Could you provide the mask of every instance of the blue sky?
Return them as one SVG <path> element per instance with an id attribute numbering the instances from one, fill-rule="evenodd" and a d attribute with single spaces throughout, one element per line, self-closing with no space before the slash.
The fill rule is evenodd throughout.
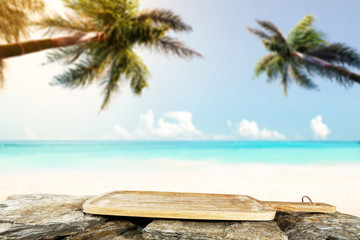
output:
<path id="1" fill-rule="evenodd" d="M 72 90 L 49 86 L 52 77 L 63 69 L 61 65 L 40 65 L 46 60 L 43 52 L 9 60 L 6 72 L 7 81 L 5 90 L 0 93 L 0 140 L 27 139 L 238 139 L 251 140 L 284 139 L 293 140 L 298 139 L 359 140 L 360 132 L 360 111 L 356 108 L 360 98 L 360 84 L 348 89 L 316 76 L 313 80 L 318 84 L 320 91 L 307 91 L 292 84 L 285 98 L 279 83 L 265 84 L 266 76 L 254 80 L 253 69 L 256 63 L 266 52 L 259 40 L 247 32 L 243 26 L 256 26 L 255 19 L 269 20 L 275 23 L 286 35 L 293 26 L 307 14 L 313 14 L 316 18 L 315 26 L 327 34 L 327 40 L 331 42 L 344 42 L 360 51 L 360 28 L 356 27 L 360 2 L 355 0 L 341 2 L 320 0 L 316 1 L 254 0 L 229 1 L 199 0 L 195 1 L 143 0 L 140 6 L 147 8 L 157 7 L 171 9 L 182 16 L 194 29 L 193 33 L 176 35 L 180 39 L 204 55 L 204 59 L 196 59 L 188 61 L 162 56 L 142 49 L 138 50 L 151 72 L 150 87 L 144 91 L 141 97 L 135 97 L 124 83 L 120 95 L 113 100 L 109 108 L 99 114 L 98 111 L 102 100 L 101 89 L 96 86 L 78 90 Z M 53 8 L 59 9 L 58 1 L 48 1 Z"/>

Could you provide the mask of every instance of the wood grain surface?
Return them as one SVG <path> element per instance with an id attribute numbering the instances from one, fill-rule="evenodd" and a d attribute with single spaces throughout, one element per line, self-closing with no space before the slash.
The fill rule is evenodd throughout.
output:
<path id="1" fill-rule="evenodd" d="M 304 212 L 323 213 L 335 213 L 336 211 L 336 207 L 328 204 L 322 203 L 316 203 L 304 202 L 306 203 L 300 202 L 285 202 L 265 201 L 258 201 L 264 206 L 266 206 L 273 209 L 277 211 L 300 212 Z"/>
<path id="2" fill-rule="evenodd" d="M 156 192 L 121 191 L 108 193 L 97 197 L 91 198 L 83 204 L 84 212 L 93 214 L 125 216 L 139 217 L 160 218 L 190 219 L 213 220 L 271 220 L 275 217 L 276 211 L 260 204 L 258 201 L 248 196 L 238 195 L 207 194 L 195 193 Z"/>
<path id="3" fill-rule="evenodd" d="M 122 216 L 160 218 L 189 219 L 210 220 L 227 220 L 238 221 L 242 220 L 257 221 L 262 221 L 273 220 L 277 211 L 290 211 L 313 212 L 334 213 L 337 209 L 333 206 L 322 203 L 304 203 L 260 201 L 248 196 L 241 195 L 219 194 L 189 193 L 165 192 L 128 191 L 117 191 L 94 197 L 86 201 L 83 206 L 84 212 L 92 214 Z"/>

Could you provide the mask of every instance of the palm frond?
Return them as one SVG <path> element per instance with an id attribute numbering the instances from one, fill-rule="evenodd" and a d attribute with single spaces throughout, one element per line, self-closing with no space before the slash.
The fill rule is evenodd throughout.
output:
<path id="1" fill-rule="evenodd" d="M 44 7 L 44 2 L 41 0 L 14 0 L 12 1 L 8 1 L 11 2 L 18 7 L 16 8 L 22 9 L 34 11 L 42 11 Z"/>
<path id="2" fill-rule="evenodd" d="M 139 56 L 132 52 L 132 57 L 131 55 L 130 60 L 127 66 L 126 77 L 131 80 L 130 84 L 131 88 L 135 94 L 140 95 L 142 91 L 145 87 L 148 87 L 147 78 L 149 77 L 150 73 L 149 71 Z"/>
<path id="3" fill-rule="evenodd" d="M 293 38 L 288 39 L 288 44 L 292 50 L 297 51 L 304 53 L 307 53 L 314 50 L 325 46 L 327 43 L 324 38 L 324 34 L 320 32 L 313 29 L 311 29 L 304 32 L 297 32 L 297 35 Z"/>
<path id="4" fill-rule="evenodd" d="M 288 65 L 289 64 L 285 63 L 281 66 L 279 66 L 279 70 L 281 75 L 281 84 L 283 88 L 283 92 L 285 96 L 288 96 L 287 92 L 289 84 L 291 80 L 289 76 L 288 69 Z"/>
<path id="5" fill-rule="evenodd" d="M 105 86 L 104 93 L 105 97 L 104 98 L 100 109 L 103 110 L 108 106 L 113 96 L 119 89 L 118 80 L 115 79 L 117 78 L 115 77 L 120 78 L 120 74 L 118 75 L 114 75 L 121 72 L 118 71 L 116 65 L 112 65 L 111 69 L 111 73 L 112 73 L 111 77 Z"/>
<path id="6" fill-rule="evenodd" d="M 130 80 L 130 84 L 131 88 L 135 94 L 140 95 L 143 89 L 143 88 L 148 87 L 147 80 L 150 75 L 150 73 L 146 66 L 143 62 L 142 59 L 131 50 L 130 50 L 128 51 L 127 52 L 127 62 L 125 70 L 125 74 L 126 78 Z"/>
<path id="7" fill-rule="evenodd" d="M 279 78 L 280 75 L 283 70 L 284 63 L 282 58 L 279 56 L 274 56 L 266 65 L 265 73 L 266 73 L 268 78 L 267 81 L 267 82 L 271 82 Z"/>
<path id="8" fill-rule="evenodd" d="M 299 67 L 292 65 L 289 66 L 289 71 L 291 75 L 291 76 L 299 86 L 300 86 L 307 89 L 313 89 L 317 88 L 317 85 L 313 83 L 313 82 L 305 72 Z"/>
<path id="9" fill-rule="evenodd" d="M 187 31 L 192 31 L 192 27 L 187 24 L 183 22 L 180 16 L 175 14 L 170 10 L 160 9 L 155 9 L 151 10 L 145 10 L 140 13 L 136 18 L 137 20 L 142 21 L 150 20 L 157 25 L 161 25 L 162 24 L 168 27 L 174 31 L 176 32 Z"/>
<path id="10" fill-rule="evenodd" d="M 272 39 L 268 41 L 267 40 L 263 40 L 262 42 L 265 48 L 271 52 L 275 52 L 278 53 L 283 56 L 289 56 L 290 54 L 290 50 L 288 46 L 288 45 L 278 41 L 276 39 Z"/>
<path id="11" fill-rule="evenodd" d="M 70 15 L 68 14 L 64 14 L 64 16 L 58 15 L 56 15 L 49 17 L 44 18 L 34 24 L 46 30 L 45 34 L 48 35 L 52 35 L 58 33 L 63 33 L 84 32 L 88 32 L 97 31 L 96 26 L 92 25 L 90 19 L 82 18 L 81 19 L 75 16 Z"/>
<path id="12" fill-rule="evenodd" d="M 309 89 L 318 88 L 312 81 L 310 77 L 313 74 L 335 81 L 346 87 L 350 86 L 355 82 L 360 83 L 360 75 L 350 71 L 345 67 L 354 67 L 360 69 L 360 53 L 344 44 L 328 44 L 324 38 L 325 34 L 313 28 L 314 16 L 308 15 L 297 24 L 289 34 L 286 41 L 278 28 L 270 22 L 264 21 L 258 21 L 259 25 L 264 28 L 267 32 L 260 31 L 256 29 L 248 28 L 250 32 L 260 37 L 265 47 L 271 54 L 264 56 L 257 64 L 255 68 L 255 75 L 258 76 L 262 73 L 266 73 L 268 78 L 267 82 L 271 82 L 281 76 L 281 84 L 283 85 L 285 96 L 287 93 L 287 89 L 291 80 L 293 80 L 302 87 Z"/>
<path id="13" fill-rule="evenodd" d="M 0 7 L 0 38 L 4 40 L 9 43 L 15 41 L 16 43 L 19 39 L 21 35 L 25 35 L 26 33 L 25 29 L 27 25 L 26 19 L 24 11 L 16 10 L 18 9 L 7 8 L 6 3 L 5 6 Z"/>
<path id="14" fill-rule="evenodd" d="M 255 69 L 255 74 L 256 72 L 257 76 L 262 73 L 265 72 L 267 76 L 267 82 L 269 83 L 274 81 L 280 78 L 281 82 L 282 87 L 283 86 L 284 93 L 287 97 L 287 90 L 290 79 L 288 75 L 288 64 L 281 57 L 276 54 L 269 54 L 265 56 L 258 62 L 258 63 Z"/>
<path id="15" fill-rule="evenodd" d="M 267 33 L 258 29 L 253 28 L 246 26 L 245 27 L 248 31 L 254 35 L 258 36 L 260 39 L 265 40 L 270 40 L 271 38 Z"/>
<path id="16" fill-rule="evenodd" d="M 111 9 L 114 11 L 112 11 L 108 9 L 104 9 L 107 7 L 107 3 L 110 4 L 110 3 L 114 4 L 118 1 L 102 1 L 80 0 L 75 0 L 77 1 L 69 0 L 62 0 L 64 3 L 65 7 L 66 7 L 73 10 L 78 16 L 92 19 L 92 23 L 93 23 L 98 27 L 100 27 L 110 23 L 114 21 L 114 14 L 115 8 Z M 124 1 L 120 1 L 118 2 L 122 2 Z"/>
<path id="17" fill-rule="evenodd" d="M 64 48 L 52 53 L 47 57 L 50 62 L 60 61 L 66 64 L 73 64 L 66 72 L 56 77 L 53 83 L 71 88 L 84 87 L 98 80 L 103 87 L 104 95 L 101 110 L 105 109 L 111 101 L 113 95 L 119 91 L 121 81 L 129 80 L 132 91 L 136 94 L 141 94 L 143 88 L 148 87 L 147 80 L 150 74 L 145 65 L 132 49 L 137 46 L 144 46 L 166 54 L 170 54 L 187 59 L 201 55 L 176 39 L 166 35 L 169 30 L 180 31 L 190 31 L 191 27 L 182 21 L 180 17 L 169 10 L 149 10 L 139 13 L 138 9 L 139 5 L 139 0 L 111 0 L 107 1 L 101 0 L 63 0 L 65 6 L 73 10 L 76 17 L 68 15 L 45 19 L 39 24 L 48 27 L 48 33 L 65 32 L 72 32 L 81 33 L 94 32 L 98 33 L 99 39 L 92 38 L 89 42 L 70 47 Z"/>
<path id="18" fill-rule="evenodd" d="M 272 23 L 268 21 L 261 20 L 257 20 L 257 23 L 266 30 L 274 36 L 271 37 L 278 39 L 280 42 L 285 43 L 286 43 L 286 41 L 280 30 Z"/>
<path id="19" fill-rule="evenodd" d="M 113 62 L 111 68 L 107 77 L 102 79 L 102 85 L 105 85 L 104 92 L 105 96 L 100 110 L 104 110 L 110 102 L 113 95 L 115 93 L 119 90 L 119 82 L 122 80 L 129 80 L 131 88 L 134 93 L 138 95 L 142 92 L 143 88 L 148 87 L 147 80 L 150 74 L 149 71 L 139 56 L 138 56 L 131 50 L 127 50 L 119 54 L 112 55 Z"/>
<path id="20" fill-rule="evenodd" d="M 75 11 L 80 16 L 85 16 L 89 18 L 93 19 L 97 26 L 105 26 L 111 24 L 115 21 L 121 19 L 131 19 L 136 13 L 137 15 L 137 10 L 139 6 L 139 0 L 128 0 L 106 1 L 80 0 L 61 0 L 64 2 L 65 6 Z"/>
<path id="21" fill-rule="evenodd" d="M 311 15 L 306 15 L 290 32 L 288 35 L 288 38 L 293 38 L 300 32 L 304 32 L 312 28 L 312 25 L 315 20 L 315 18 Z"/>
<path id="22" fill-rule="evenodd" d="M 258 77 L 264 72 L 265 72 L 268 66 L 269 62 L 271 62 L 277 56 L 274 54 L 267 54 L 261 59 L 260 60 L 255 67 L 255 76 Z"/>
<path id="23" fill-rule="evenodd" d="M 326 45 L 326 42 L 324 38 L 325 34 L 317 30 L 312 27 L 312 23 L 314 22 L 314 18 L 310 15 L 307 15 L 297 24 L 293 30 L 289 33 L 287 41 L 291 49 L 297 51 L 301 52 L 306 53 L 315 49 L 320 48 Z"/>
<path id="24" fill-rule="evenodd" d="M 327 68 L 314 64 L 308 62 L 304 62 L 304 65 L 308 72 L 311 73 L 315 73 L 322 77 L 323 77 L 330 80 L 335 81 L 339 84 L 343 86 L 348 87 L 352 86 L 354 82 L 349 79 L 349 77 L 343 75 L 338 69 L 334 68 Z"/>
<path id="25" fill-rule="evenodd" d="M 197 57 L 201 57 L 203 56 L 199 53 L 189 48 L 183 43 L 171 37 L 165 36 L 164 36 L 150 43 L 149 43 L 151 47 L 160 52 L 162 52 L 168 55 L 171 54 L 175 55 L 182 58 L 189 58 L 187 59 L 197 56 Z"/>
<path id="26" fill-rule="evenodd" d="M 19 41 L 20 37 L 23 36 L 27 37 L 28 33 L 27 28 L 31 22 L 29 19 L 29 15 L 35 13 L 40 13 L 44 8 L 44 4 L 42 0 L 13 0 L 11 1 L 2 1 L 0 5 L 0 23 L 1 21 L 0 30 L 0 38 L 8 42 L 15 42 Z"/>
<path id="27" fill-rule="evenodd" d="M 319 48 L 308 53 L 308 54 L 319 58 L 329 62 L 331 63 L 338 64 L 343 66 L 346 65 L 350 67 L 354 67 L 360 69 L 360 56 L 359 52 L 355 49 L 348 46 L 342 43 L 334 43 L 321 48 Z"/>
<path id="28" fill-rule="evenodd" d="M 55 77 L 55 79 L 52 83 L 52 85 L 62 85 L 62 86 L 74 89 L 74 88 L 83 87 L 90 85 L 95 79 L 100 79 L 106 70 L 108 62 L 110 62 L 109 57 L 110 53 L 104 49 L 102 52 L 96 55 L 92 54 L 84 57 L 84 59 L 80 59 L 73 64 L 74 67 L 70 68 L 63 73 Z"/>
<path id="29" fill-rule="evenodd" d="M 89 62 L 88 62 L 84 60 L 74 64 L 74 67 L 68 69 L 68 70 L 61 74 L 56 76 L 54 80 L 51 84 L 54 85 L 61 85 L 65 87 L 74 89 L 78 87 L 83 87 L 90 84 L 96 76 L 96 66 L 90 65 L 89 67 Z"/>
<path id="30" fill-rule="evenodd" d="M 105 85 L 104 92 L 105 97 L 104 98 L 101 106 L 101 110 L 104 110 L 109 104 L 113 95 L 119 90 L 119 83 L 121 75 L 123 74 L 127 58 L 122 54 L 114 54 L 116 55 L 112 55 L 112 63 L 108 73 L 107 77 L 103 79 L 102 84 Z"/>
<path id="31" fill-rule="evenodd" d="M 82 54 L 88 49 L 81 45 L 76 45 L 74 46 L 67 47 L 65 48 L 61 48 L 57 50 L 51 52 L 47 54 L 48 63 L 60 62 L 65 64 L 69 64 L 73 63 L 77 60 L 78 60 L 81 55 Z"/>

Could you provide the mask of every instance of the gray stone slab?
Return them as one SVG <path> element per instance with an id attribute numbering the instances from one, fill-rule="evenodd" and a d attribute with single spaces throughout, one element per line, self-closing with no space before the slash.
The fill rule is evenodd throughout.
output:
<path id="1" fill-rule="evenodd" d="M 86 230 L 102 223 L 107 219 L 97 216 L 85 215 L 82 211 L 82 203 L 90 197 L 84 196 L 79 197 L 75 196 L 53 195 L 19 195 L 10 197 L 0 204 L 0 238 L 13 239 L 52 239 L 61 236 L 73 235 Z"/>
<path id="2" fill-rule="evenodd" d="M 112 220 L 101 224 L 96 226 L 96 227 L 89 229 L 84 232 L 65 238 L 65 240 L 99 240 L 99 239 L 103 240 L 126 239 L 125 237 L 129 235 L 130 235 L 130 237 L 132 232 L 137 229 L 137 226 L 126 220 L 122 220 L 121 219 L 117 220 Z M 126 236 L 121 236 L 124 235 Z"/>
<path id="3" fill-rule="evenodd" d="M 143 230 L 145 239 L 150 240 L 211 240 L 253 240 L 288 240 L 287 236 L 279 229 L 275 222 L 272 221 L 268 222 L 219 222 L 197 221 L 164 220 L 156 220 L 151 223 Z"/>
<path id="4" fill-rule="evenodd" d="M 276 219 L 279 226 L 285 233 L 290 240 L 360 240 L 360 218 L 353 216 L 339 213 L 331 214 L 316 214 L 294 213 L 278 213 Z"/>
<path id="5" fill-rule="evenodd" d="M 360 240 L 360 218 L 340 213 L 330 214 L 295 213 L 278 213 L 274 221 L 253 222 L 249 221 L 236 222 L 214 221 L 157 220 L 138 218 L 109 217 L 84 214 L 82 210 L 82 204 L 90 197 L 86 196 L 40 195 L 19 195 L 10 197 L 0 204 L 0 239 L 10 240 L 15 239 L 24 239 L 28 240 L 35 239 L 96 240 L 180 240 L 281 240 Z"/>

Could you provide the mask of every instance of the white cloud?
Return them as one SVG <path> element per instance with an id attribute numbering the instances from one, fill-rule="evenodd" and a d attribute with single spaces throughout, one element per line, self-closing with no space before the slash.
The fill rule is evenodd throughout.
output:
<path id="1" fill-rule="evenodd" d="M 39 139 L 37 135 L 34 131 L 29 128 L 27 128 L 25 129 L 26 139 L 29 140 L 37 140 Z"/>
<path id="2" fill-rule="evenodd" d="M 121 138 L 122 139 L 131 139 L 131 136 L 126 129 L 118 125 L 115 125 L 114 130 L 116 132 L 117 136 Z"/>
<path id="3" fill-rule="evenodd" d="M 238 134 L 243 137 L 247 137 L 252 139 L 263 140 L 284 140 L 287 138 L 282 134 L 281 134 L 276 131 L 268 130 L 264 127 L 261 131 L 260 129 L 255 121 L 249 121 L 245 119 L 239 123 L 239 126 L 237 130 Z"/>
<path id="4" fill-rule="evenodd" d="M 192 113 L 183 111 L 172 111 L 164 113 L 161 118 L 159 118 L 155 123 L 153 110 L 149 110 L 147 113 L 140 115 L 140 123 L 135 133 L 131 133 L 125 128 L 119 125 L 115 125 L 112 133 L 102 135 L 104 136 L 100 139 L 109 140 L 152 139 L 184 140 L 206 139 L 206 136 L 199 130 L 195 127 L 192 121 Z M 26 139 L 31 140 L 85 140 L 85 139 L 65 134 L 59 134 L 55 137 L 50 137 L 38 136 L 34 131 L 27 127 L 25 130 L 26 135 Z M 225 137 L 219 137 L 220 139 Z M 93 138 L 89 138 L 88 140 Z"/>
<path id="5" fill-rule="evenodd" d="M 152 110 L 148 110 L 148 112 L 144 114 L 140 115 L 140 124 L 137 131 L 137 135 L 141 138 L 144 138 L 148 136 L 149 134 L 149 133 L 153 132 L 154 126 L 154 115 Z"/>
<path id="6" fill-rule="evenodd" d="M 147 113 L 140 116 L 140 123 L 139 127 L 137 131 L 137 136 L 140 138 L 170 139 L 188 139 L 186 140 L 195 139 L 199 139 L 203 137 L 203 133 L 196 128 L 192 122 L 192 113 L 183 111 L 173 111 L 164 113 L 162 117 L 157 121 L 157 126 L 155 126 L 154 114 L 152 110 L 149 110 Z"/>
<path id="7" fill-rule="evenodd" d="M 103 135 L 101 139 L 108 140 L 160 140 L 234 140 L 239 139 L 239 136 L 246 138 L 257 140 L 286 140 L 285 136 L 277 131 L 269 130 L 265 128 L 260 129 L 258 125 L 255 121 L 249 121 L 245 119 L 238 124 L 233 123 L 229 120 L 226 121 L 227 125 L 234 130 L 236 129 L 237 136 L 232 134 L 231 135 L 221 134 L 205 134 L 201 131 L 197 129 L 192 121 L 193 116 L 191 112 L 181 111 L 170 111 L 165 113 L 155 121 L 154 113 L 151 109 L 145 113 L 140 115 L 138 128 L 133 132 L 129 132 L 127 129 L 120 125 L 114 125 L 112 133 Z M 61 140 L 84 140 L 81 138 L 64 134 L 51 138 L 39 137 L 35 132 L 28 128 L 26 130 L 26 138 L 30 140 L 44 139 Z M 321 124 L 328 128 L 321 121 L 321 116 L 320 119 Z M 322 136 L 320 132 L 316 135 Z"/>
<path id="8" fill-rule="evenodd" d="M 331 131 L 327 126 L 327 125 L 322 122 L 322 116 L 319 115 L 312 119 L 310 124 L 314 134 L 315 139 L 318 139 L 325 140 L 330 133 L 331 133 Z"/>

